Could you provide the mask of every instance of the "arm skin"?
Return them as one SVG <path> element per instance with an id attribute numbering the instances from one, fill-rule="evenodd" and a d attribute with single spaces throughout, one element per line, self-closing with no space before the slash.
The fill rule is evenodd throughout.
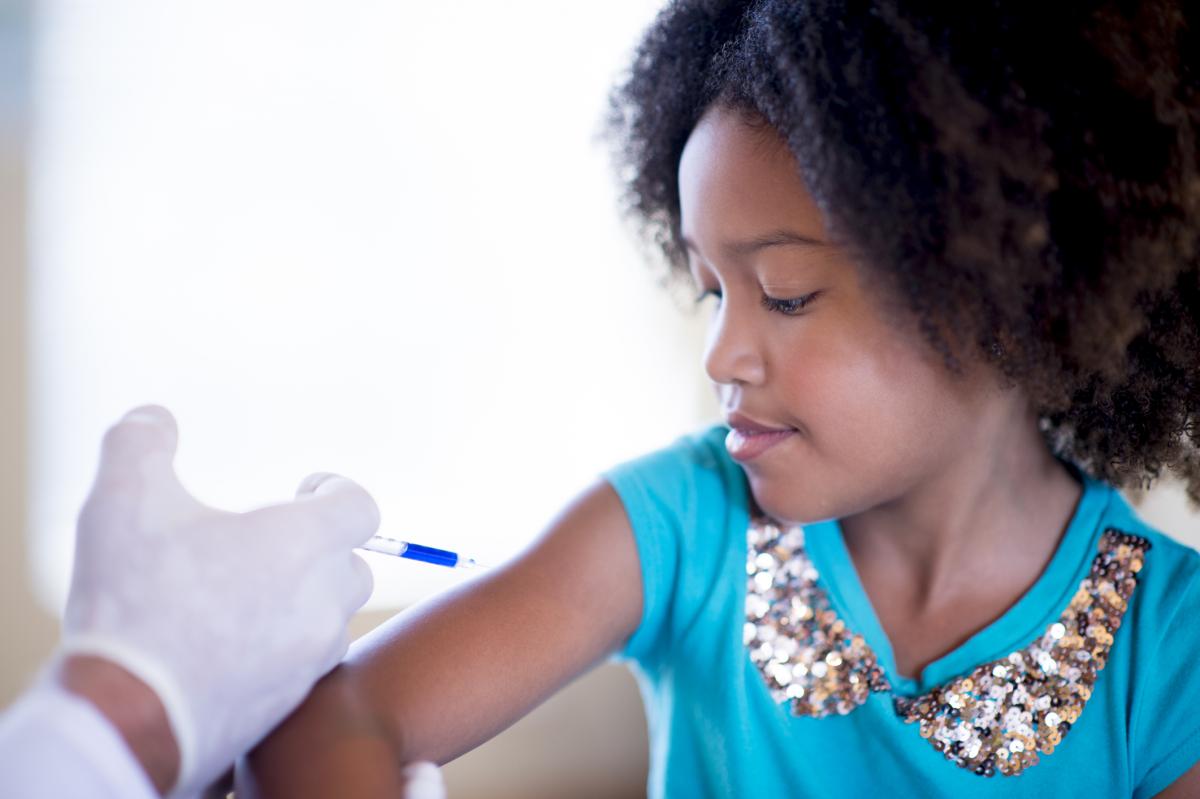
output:
<path id="1" fill-rule="evenodd" d="M 640 621 L 642 598 L 639 561 L 632 532 L 619 499 L 609 485 L 599 482 L 566 508 L 531 549 L 509 565 L 441 597 L 398 615 L 358 643 L 349 659 L 319 682 L 304 704 L 250 755 L 244 788 L 256 788 L 262 797 L 341 797 L 359 799 L 402 796 L 404 763 L 422 759 L 443 764 L 497 734 L 626 640 Z M 1200 796 L 1200 762 L 1155 798 L 1186 799 Z"/>
<path id="2" fill-rule="evenodd" d="M 445 763 L 497 734 L 618 647 L 636 630 L 642 611 L 640 564 L 631 528 L 619 497 L 606 482 L 597 482 L 563 510 L 537 542 L 513 562 L 397 616 L 358 643 L 347 661 L 320 681 L 303 705 L 250 755 L 247 772 L 239 776 L 239 790 L 256 789 L 262 797 L 394 797 L 400 795 L 403 763 L 419 760 Z"/>
<path id="3" fill-rule="evenodd" d="M 1193 799 L 1200 796 L 1200 763 L 1197 763 L 1164 790 L 1156 795 L 1156 799 Z"/>
<path id="4" fill-rule="evenodd" d="M 59 668 L 56 678 L 64 688 L 89 701 L 105 716 L 121 736 L 160 794 L 164 794 L 175 782 L 178 775 L 180 755 L 164 706 L 151 688 L 124 668 L 103 658 L 87 655 L 74 655 L 66 658 Z"/>

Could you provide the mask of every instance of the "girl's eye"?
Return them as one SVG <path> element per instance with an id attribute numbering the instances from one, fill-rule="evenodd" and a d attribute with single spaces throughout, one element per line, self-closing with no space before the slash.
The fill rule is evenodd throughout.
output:
<path id="1" fill-rule="evenodd" d="M 813 292 L 809 294 L 794 298 L 776 298 L 763 294 L 761 304 L 766 310 L 792 316 L 799 315 L 802 311 L 820 292 Z M 722 292 L 718 289 L 704 289 L 695 297 L 695 302 L 698 306 L 710 297 L 714 297 L 719 307 L 723 297 Z"/>
<path id="2" fill-rule="evenodd" d="M 767 310 L 789 315 L 797 315 L 821 292 L 815 292 L 795 298 L 774 298 L 764 294 L 761 301 L 762 306 Z"/>

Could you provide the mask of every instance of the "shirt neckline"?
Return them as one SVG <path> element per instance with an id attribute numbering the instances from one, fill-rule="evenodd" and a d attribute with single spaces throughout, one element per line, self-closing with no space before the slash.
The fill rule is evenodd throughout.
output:
<path id="1" fill-rule="evenodd" d="M 1045 569 L 1026 593 L 999 617 L 982 628 L 957 647 L 925 666 L 919 680 L 899 675 L 892 646 L 866 593 L 845 543 L 839 519 L 832 519 L 805 526 L 805 548 L 831 601 L 850 626 L 861 634 L 872 649 L 895 694 L 916 695 L 970 671 L 980 663 L 1000 657 L 1025 646 L 1059 615 L 1090 567 L 1099 532 L 1100 523 L 1113 492 L 1107 484 L 1093 479 L 1073 465 L 1063 461 L 1082 482 L 1082 491 L 1065 532 Z"/>

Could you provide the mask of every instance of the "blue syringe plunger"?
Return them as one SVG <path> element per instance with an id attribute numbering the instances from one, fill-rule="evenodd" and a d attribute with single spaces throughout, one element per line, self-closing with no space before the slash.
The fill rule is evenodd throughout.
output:
<path id="1" fill-rule="evenodd" d="M 455 552 L 376 535 L 360 547 L 366 550 L 453 568 L 475 568 L 479 566 L 475 559 L 463 557 Z"/>

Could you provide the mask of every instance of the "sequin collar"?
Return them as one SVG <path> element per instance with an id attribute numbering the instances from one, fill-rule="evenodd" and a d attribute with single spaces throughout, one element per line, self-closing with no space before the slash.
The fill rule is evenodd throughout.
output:
<path id="1" fill-rule="evenodd" d="M 971 672 L 915 697 L 894 697 L 894 709 L 908 723 L 918 723 L 919 734 L 949 760 L 980 775 L 1016 775 L 1038 762 L 1038 754 L 1050 755 L 1082 713 L 1123 618 L 1151 543 L 1144 538 L 1108 528 L 1101 537 L 1091 568 L 1067 607 L 1036 641 L 1001 658 L 978 665 Z M 769 519 L 757 518 L 749 524 L 744 643 L 775 701 L 788 704 L 793 715 L 815 717 L 848 714 L 867 701 L 871 692 L 891 692 L 890 684 L 864 637 L 849 629 L 833 608 L 805 547 L 802 526 L 782 528 Z"/>

